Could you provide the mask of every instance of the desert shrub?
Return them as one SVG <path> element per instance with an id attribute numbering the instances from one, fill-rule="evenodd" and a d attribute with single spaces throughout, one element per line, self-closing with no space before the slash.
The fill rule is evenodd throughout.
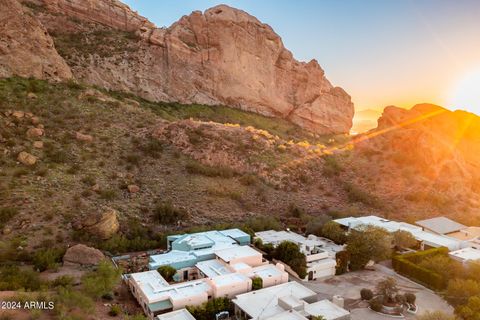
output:
<path id="1" fill-rule="evenodd" d="M 159 140 L 152 138 L 150 138 L 145 144 L 141 144 L 137 147 L 146 155 L 147 155 L 151 157 L 156 157 L 163 152 L 163 145 Z"/>
<path id="2" fill-rule="evenodd" d="M 23 289 L 29 291 L 37 291 L 41 289 L 44 285 L 43 281 L 39 278 L 38 273 L 31 270 L 24 270 L 12 265 L 13 266 L 4 266 L 0 267 L 0 291 L 13 291 Z"/>
<path id="3" fill-rule="evenodd" d="M 157 238 L 153 238 L 146 234 L 139 236 L 138 235 L 130 238 L 124 235 L 115 234 L 109 239 L 105 241 L 94 241 L 97 243 L 97 247 L 112 254 L 119 254 L 128 252 L 132 252 L 148 250 L 155 248 L 163 247 L 165 243 L 165 240 L 163 236 L 158 236 Z M 82 237 L 77 236 L 76 239 L 81 239 Z"/>
<path id="4" fill-rule="evenodd" d="M 271 216 L 257 216 L 259 217 L 254 217 L 250 218 L 245 222 L 245 226 L 249 227 L 251 229 L 256 232 L 258 231 L 267 230 L 280 230 L 282 227 L 280 223 L 275 217 Z"/>
<path id="5" fill-rule="evenodd" d="M 378 312 L 381 312 L 383 307 L 383 305 L 380 299 L 378 299 L 374 298 L 376 299 L 371 299 L 369 302 L 369 306 L 371 310 Z"/>
<path id="6" fill-rule="evenodd" d="M 378 198 L 371 194 L 365 191 L 350 183 L 345 183 L 343 186 L 344 191 L 345 191 L 350 202 L 355 203 L 355 202 L 359 202 L 371 207 L 377 208 L 381 208 L 381 204 Z"/>
<path id="7" fill-rule="evenodd" d="M 373 298 L 373 294 L 372 290 L 366 288 L 362 288 L 360 292 L 361 298 L 363 300 L 371 300 Z"/>
<path id="8" fill-rule="evenodd" d="M 254 277 L 252 280 L 252 290 L 258 290 L 263 288 L 263 279 L 259 277 Z"/>
<path id="9" fill-rule="evenodd" d="M 256 175 L 252 174 L 246 174 L 239 178 L 239 182 L 243 185 L 248 186 L 256 185 L 257 184 L 259 179 L 258 178 Z"/>
<path id="10" fill-rule="evenodd" d="M 33 261 L 35 269 L 41 272 L 48 269 L 52 269 L 56 268 L 61 261 L 63 256 L 65 252 L 65 249 L 59 248 L 48 248 L 39 250 L 34 254 Z"/>
<path id="11" fill-rule="evenodd" d="M 110 316 L 115 317 L 121 314 L 122 314 L 122 310 L 121 306 L 117 305 L 112 305 L 108 313 Z"/>
<path id="12" fill-rule="evenodd" d="M 214 177 L 231 178 L 237 174 L 232 168 L 224 166 L 215 166 L 215 167 L 204 165 L 198 162 L 194 161 L 189 161 L 185 167 L 188 173 L 193 174 L 197 174 L 206 176 L 210 177 Z"/>
<path id="13" fill-rule="evenodd" d="M 153 214 L 154 220 L 161 224 L 171 225 L 179 221 L 184 220 L 188 218 L 188 214 L 186 210 L 179 208 L 175 207 L 171 202 L 167 201 L 168 202 L 162 202 L 157 204 L 153 210 Z"/>
<path id="14" fill-rule="evenodd" d="M 99 298 L 108 293 L 110 293 L 120 280 L 121 270 L 114 267 L 113 265 L 106 261 L 102 261 L 99 265 L 96 270 L 88 273 L 82 278 L 83 288 L 84 292 L 88 295 L 93 298 Z"/>
<path id="15" fill-rule="evenodd" d="M 18 214 L 18 209 L 9 207 L 2 207 L 4 208 L 0 208 L 0 228 L 1 228 L 9 221 L 15 216 Z"/>
<path id="16" fill-rule="evenodd" d="M 157 270 L 165 280 L 169 282 L 173 281 L 173 278 L 177 271 L 176 269 L 168 265 L 166 265 L 158 268 Z"/>
<path id="17" fill-rule="evenodd" d="M 415 304 L 416 300 L 416 295 L 413 293 L 405 293 L 405 298 L 406 302 L 410 303 L 411 304 Z"/>
<path id="18" fill-rule="evenodd" d="M 117 196 L 117 194 L 115 190 L 111 189 L 103 189 L 105 190 L 100 190 L 99 193 L 100 198 L 107 200 L 114 200 Z"/>
<path id="19" fill-rule="evenodd" d="M 51 284 L 54 287 L 69 287 L 73 285 L 74 283 L 74 278 L 68 275 L 65 275 L 61 276 L 52 281 Z"/>
<path id="20" fill-rule="evenodd" d="M 293 203 L 291 203 L 288 208 L 288 214 L 293 217 L 298 218 L 299 218 L 306 213 L 305 212 L 304 210 Z"/>
<path id="21" fill-rule="evenodd" d="M 74 290 L 69 287 L 60 287 L 58 290 L 58 294 L 55 299 L 55 306 L 54 313 L 57 315 L 59 319 L 72 319 L 70 316 L 73 312 L 79 310 L 83 313 L 86 314 L 92 311 L 94 307 L 94 304 L 91 298 L 79 291 Z"/>
<path id="22" fill-rule="evenodd" d="M 323 155 L 324 163 L 323 170 L 323 174 L 328 177 L 338 176 L 344 169 L 343 168 L 338 162 L 338 161 L 335 156 L 331 155 L 325 155 L 324 157 Z"/>

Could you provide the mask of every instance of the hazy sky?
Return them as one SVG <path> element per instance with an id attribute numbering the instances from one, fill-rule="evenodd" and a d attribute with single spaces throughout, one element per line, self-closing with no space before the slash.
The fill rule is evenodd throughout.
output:
<path id="1" fill-rule="evenodd" d="M 334 85 L 342 86 L 351 96 L 358 109 L 377 108 L 392 104 L 405 107 L 421 102 L 430 102 L 470 110 L 480 114 L 480 0 L 399 0 L 395 1 L 375 0 L 233 0 L 229 1 L 201 0 L 123 0 L 132 8 L 148 18 L 158 26 L 169 26 L 183 15 L 188 14 L 194 10 L 203 10 L 221 3 L 245 10 L 271 26 L 282 38 L 285 45 L 297 59 L 307 61 L 313 58 L 317 59 Z"/>

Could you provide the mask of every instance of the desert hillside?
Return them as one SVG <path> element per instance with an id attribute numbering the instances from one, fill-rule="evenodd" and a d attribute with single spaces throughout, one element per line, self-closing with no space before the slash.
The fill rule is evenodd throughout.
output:
<path id="1" fill-rule="evenodd" d="M 347 215 L 378 214 L 412 221 L 419 217 L 444 214 L 465 222 L 478 221 L 479 208 L 478 189 L 478 152 L 466 152 L 480 148 L 477 116 L 461 112 L 451 112 L 437 106 L 419 105 L 409 111 L 388 106 L 378 122 L 378 128 L 352 138 L 344 134 L 351 126 L 353 106 L 344 91 L 331 85 L 316 62 L 304 63 L 295 60 L 272 29 L 246 13 L 226 6 L 221 6 L 186 16 L 166 29 L 159 29 L 118 1 L 27 1 L 2 0 L 3 16 L 9 27 L 1 30 L 5 39 L 0 57 L 1 75 L 1 152 L 2 237 L 13 239 L 20 234 L 27 239 L 55 238 L 61 242 L 87 241 L 86 233 L 102 238 L 117 232 L 129 236 L 139 224 L 150 230 L 147 235 L 192 225 L 246 221 L 253 217 L 273 216 L 295 228 L 311 227 L 316 219 Z M 158 221 L 158 212 L 166 208 L 186 219 Z M 13 75 L 46 79 L 40 80 L 11 77 Z"/>

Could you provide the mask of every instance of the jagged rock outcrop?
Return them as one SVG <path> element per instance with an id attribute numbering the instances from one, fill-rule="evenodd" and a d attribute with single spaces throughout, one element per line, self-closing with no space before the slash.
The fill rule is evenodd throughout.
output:
<path id="1" fill-rule="evenodd" d="M 8 77 L 12 76 L 33 77 L 41 79 L 66 80 L 71 78 L 72 74 L 70 68 L 59 54 L 55 51 L 54 43 L 47 31 L 37 19 L 24 11 L 21 5 L 15 0 L 0 0 L 0 77 Z"/>
<path id="2" fill-rule="evenodd" d="M 135 31 L 143 27 L 148 28 L 154 28 L 154 24 L 149 21 L 145 18 L 132 11 L 128 6 L 117 0 L 55 0 L 25 0 L 36 5 L 44 6 L 50 11 L 56 13 L 73 17 L 80 19 L 103 24 L 119 30 L 128 31 Z"/>
<path id="3" fill-rule="evenodd" d="M 141 40 L 129 39 L 129 50 L 105 48 L 105 56 L 95 51 L 64 55 L 75 76 L 84 81 L 110 89 L 129 91 L 151 100 L 216 105 L 226 105 L 266 115 L 284 118 L 304 128 L 320 134 L 346 133 L 351 129 L 354 110 L 350 97 L 343 89 L 333 86 L 326 78 L 323 70 L 315 60 L 306 63 L 297 61 L 284 46 L 281 39 L 271 28 L 246 12 L 223 5 L 217 6 L 203 12 L 197 11 L 185 16 L 168 28 L 157 28 L 116 0 L 67 1 L 63 0 L 27 0 L 42 4 L 51 12 L 67 15 L 84 21 L 95 22 L 123 31 L 135 31 Z M 61 40 L 58 34 L 76 28 L 62 28 L 55 20 L 61 19 L 43 14 L 38 15 L 47 28 Z M 85 48 L 98 41 L 98 39 L 89 39 Z M 102 47 L 116 41 L 100 41 Z M 77 32 L 88 37 L 88 29 L 87 32 Z M 77 50 L 83 50 L 81 45 Z"/>

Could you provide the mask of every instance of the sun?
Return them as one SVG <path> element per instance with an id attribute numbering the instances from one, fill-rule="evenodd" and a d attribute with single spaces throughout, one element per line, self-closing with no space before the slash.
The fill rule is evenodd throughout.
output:
<path id="1" fill-rule="evenodd" d="M 468 73 L 464 76 L 454 85 L 449 103 L 454 109 L 460 109 L 469 111 L 474 113 L 480 116 L 480 68 Z"/>

